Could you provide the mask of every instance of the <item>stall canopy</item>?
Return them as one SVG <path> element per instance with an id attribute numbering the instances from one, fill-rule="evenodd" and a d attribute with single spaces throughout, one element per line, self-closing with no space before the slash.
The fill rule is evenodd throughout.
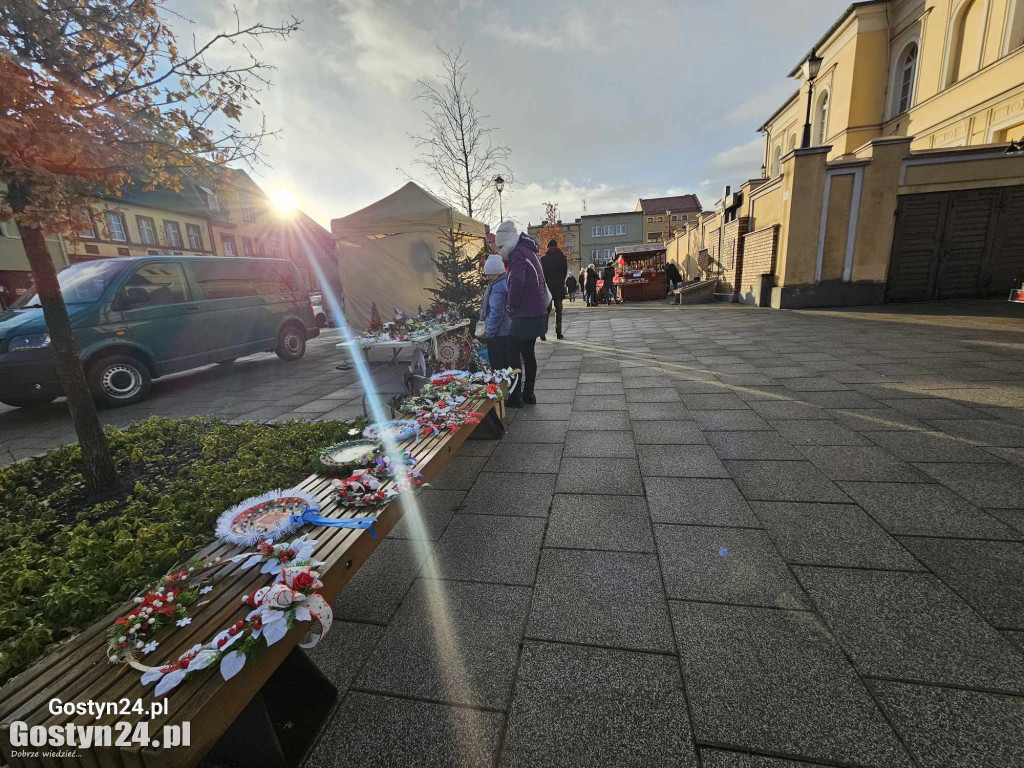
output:
<path id="1" fill-rule="evenodd" d="M 437 270 L 431 259 L 443 246 L 442 239 L 446 231 L 454 228 L 461 244 L 472 252 L 480 248 L 486 233 L 485 225 L 463 214 L 414 183 L 409 182 L 394 193 L 346 217 L 332 220 L 331 227 L 337 248 L 338 269 L 345 297 L 345 314 L 350 327 L 360 332 L 368 323 L 372 302 L 376 303 L 383 319 L 387 320 L 395 307 L 414 314 L 419 306 L 427 307 L 434 297 L 426 290 L 437 286 Z"/>

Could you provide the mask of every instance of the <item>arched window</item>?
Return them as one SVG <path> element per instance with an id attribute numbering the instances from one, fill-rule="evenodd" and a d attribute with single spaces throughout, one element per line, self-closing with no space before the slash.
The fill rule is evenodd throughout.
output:
<path id="1" fill-rule="evenodd" d="M 913 99 L 918 57 L 918 44 L 915 42 L 908 45 L 897 60 L 897 64 L 895 84 L 895 102 L 894 115 L 906 112 L 913 106 Z"/>
<path id="2" fill-rule="evenodd" d="M 778 177 L 781 173 L 781 162 L 783 154 L 783 148 L 781 143 L 776 146 L 773 157 L 771 172 L 771 178 Z"/>
<path id="3" fill-rule="evenodd" d="M 825 143 L 828 135 L 829 109 L 830 103 L 829 92 L 825 91 L 819 98 L 815 118 L 817 125 L 814 144 L 821 145 Z"/>
<path id="4" fill-rule="evenodd" d="M 984 4 L 978 0 L 967 0 L 961 7 L 953 21 L 947 54 L 947 69 L 946 86 L 953 85 L 979 69 L 984 26 Z"/>
<path id="5" fill-rule="evenodd" d="M 795 133 L 790 136 L 788 148 L 789 151 L 793 151 L 796 147 L 797 141 L 797 137 Z"/>
<path id="6" fill-rule="evenodd" d="M 1024 46 L 1024 0 L 1013 0 L 1012 6 L 1008 18 L 1008 23 L 1004 48 L 1004 55 Z"/>

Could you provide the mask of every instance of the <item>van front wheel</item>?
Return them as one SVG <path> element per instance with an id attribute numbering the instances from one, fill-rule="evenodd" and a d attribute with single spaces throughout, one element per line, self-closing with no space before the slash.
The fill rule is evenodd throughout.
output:
<path id="1" fill-rule="evenodd" d="M 276 349 L 276 353 L 279 358 L 286 361 L 294 361 L 298 360 L 304 356 L 306 345 L 305 335 L 304 331 L 293 325 L 286 325 L 280 332 Z"/>
<path id="2" fill-rule="evenodd" d="M 98 402 L 108 407 L 126 406 L 139 401 L 145 396 L 151 386 L 151 377 L 147 367 L 138 359 L 125 355 L 113 355 L 98 360 L 89 367 L 88 378 L 91 391 Z"/>

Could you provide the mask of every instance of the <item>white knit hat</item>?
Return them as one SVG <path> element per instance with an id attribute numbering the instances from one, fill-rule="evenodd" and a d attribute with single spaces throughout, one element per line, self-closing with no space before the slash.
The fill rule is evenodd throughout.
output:
<path id="1" fill-rule="evenodd" d="M 502 256 L 507 256 L 519 241 L 519 233 L 514 222 L 507 220 L 500 224 L 495 233 L 495 242 Z"/>
<path id="2" fill-rule="evenodd" d="M 501 275 L 505 273 L 505 268 L 503 260 L 499 254 L 490 254 L 487 258 L 484 267 L 484 274 L 489 276 L 494 275 Z"/>

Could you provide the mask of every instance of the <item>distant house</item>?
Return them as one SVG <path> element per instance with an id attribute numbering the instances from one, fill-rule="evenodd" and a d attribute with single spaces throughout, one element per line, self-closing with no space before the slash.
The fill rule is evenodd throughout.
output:
<path id="1" fill-rule="evenodd" d="M 687 194 L 675 196 L 639 199 L 636 207 L 643 215 L 643 242 L 655 242 L 667 240 L 683 229 L 701 213 L 702 207 L 697 195 Z"/>
<path id="2" fill-rule="evenodd" d="M 584 264 L 592 263 L 599 265 L 610 263 L 613 259 L 616 246 L 638 245 L 643 243 L 643 214 L 639 210 L 613 213 L 585 215 L 581 217 L 581 254 Z"/>

